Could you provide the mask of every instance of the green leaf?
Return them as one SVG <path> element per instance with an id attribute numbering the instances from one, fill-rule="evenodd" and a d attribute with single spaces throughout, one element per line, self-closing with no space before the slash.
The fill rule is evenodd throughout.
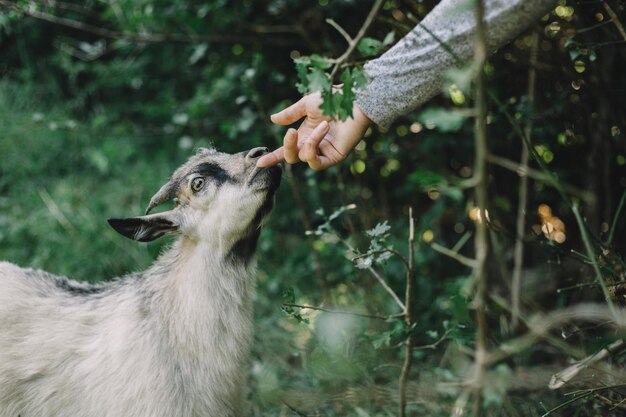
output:
<path id="1" fill-rule="evenodd" d="M 393 43 L 395 39 L 395 33 L 394 31 L 390 31 L 385 37 L 382 43 L 384 45 L 382 46 L 387 46 Z"/>
<path id="2" fill-rule="evenodd" d="M 358 90 L 362 88 L 367 84 L 368 80 L 362 68 L 360 67 L 355 67 L 352 71 L 353 84 L 353 88 Z"/>
<path id="3" fill-rule="evenodd" d="M 317 67 L 312 67 L 311 72 L 307 75 L 308 85 L 308 92 L 314 92 L 327 90 L 331 88 L 331 83 L 329 77 L 324 70 Z"/>
<path id="4" fill-rule="evenodd" d="M 369 57 L 377 55 L 383 47 L 383 43 L 380 41 L 373 38 L 368 37 L 364 37 L 359 43 L 357 47 L 358 51 L 364 56 Z"/>
<path id="5" fill-rule="evenodd" d="M 322 98 L 322 102 L 319 107 L 322 111 L 324 115 L 334 116 L 336 112 L 335 110 L 332 91 L 322 91 L 321 98 Z"/>
<path id="6" fill-rule="evenodd" d="M 373 228 L 367 231 L 366 232 L 367 235 L 371 237 L 378 237 L 386 235 L 387 233 L 391 228 L 388 224 L 388 222 L 386 219 L 383 223 L 379 223 Z"/>
<path id="7" fill-rule="evenodd" d="M 354 81 L 351 73 L 349 69 L 345 69 L 340 78 L 343 84 L 342 88 L 342 92 L 344 100 L 342 101 L 349 101 L 351 105 L 353 101 L 355 96 L 353 91 Z M 351 106 L 350 107 L 350 115 L 351 113 Z"/>
<path id="8" fill-rule="evenodd" d="M 357 259 L 354 264 L 357 269 L 366 269 L 370 268 L 373 264 L 373 259 L 370 257 L 363 257 Z"/>
<path id="9" fill-rule="evenodd" d="M 410 181 L 416 183 L 422 187 L 426 187 L 443 182 L 445 178 L 441 175 L 430 171 L 422 170 L 417 170 L 412 173 L 408 177 Z"/>

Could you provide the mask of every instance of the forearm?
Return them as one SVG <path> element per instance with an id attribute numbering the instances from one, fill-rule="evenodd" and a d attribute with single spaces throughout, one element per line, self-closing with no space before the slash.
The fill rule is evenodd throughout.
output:
<path id="1" fill-rule="evenodd" d="M 365 71 L 370 81 L 363 91 L 358 93 L 356 102 L 370 120 L 386 129 L 396 118 L 413 110 L 437 94 L 440 90 L 446 69 L 468 62 L 473 54 L 473 40 L 476 26 L 473 10 L 457 11 L 466 0 L 442 0 L 426 17 L 423 21 L 386 53 L 365 65 Z M 485 0 L 485 20 L 487 28 L 487 39 L 489 51 L 493 52 L 513 39 L 552 8 L 557 0 Z"/>

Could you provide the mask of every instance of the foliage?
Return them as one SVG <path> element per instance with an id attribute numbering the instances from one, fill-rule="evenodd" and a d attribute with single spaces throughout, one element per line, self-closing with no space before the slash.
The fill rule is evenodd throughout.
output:
<path id="1" fill-rule="evenodd" d="M 287 170 L 272 219 L 260 238 L 255 342 L 250 371 L 251 415 L 395 416 L 400 372 L 408 339 L 415 345 L 408 387 L 408 415 L 448 416 L 472 367 L 476 336 L 471 269 L 456 261 L 474 256 L 472 238 L 478 219 L 487 219 L 490 233 L 488 324 L 490 350 L 504 356 L 488 368 L 481 406 L 486 415 L 524 416 L 563 413 L 620 415 L 625 391 L 613 381 L 623 381 L 624 351 L 617 351 L 553 392 L 546 387 L 551 376 L 609 345 L 623 335 L 607 324 L 573 319 L 545 331 L 545 337 L 526 343 L 533 319 L 587 302 L 604 303 L 603 282 L 616 309 L 624 306 L 626 233 L 624 191 L 626 187 L 624 37 L 618 26 L 624 10 L 624 2 L 562 2 L 538 24 L 537 60 L 531 62 L 532 37 L 528 31 L 489 59 L 484 69 L 489 96 L 490 165 L 488 214 L 476 210 L 471 181 L 473 173 L 473 76 L 468 67 L 449 70 L 441 96 L 396 122 L 388 133 L 372 128 L 345 163 L 320 173 L 297 166 Z M 0 258 L 94 282 L 146 267 L 160 251 L 162 243 L 142 245 L 119 238 L 107 228 L 105 218 L 142 213 L 150 197 L 195 147 L 212 145 L 227 152 L 279 144 L 285 129 L 270 124 L 268 115 L 297 100 L 303 92 L 322 91 L 325 114 L 350 117 L 355 90 L 364 85 L 363 63 L 383 52 L 427 14 L 435 2 L 386 1 L 370 29 L 340 69 L 333 70 L 346 45 L 340 33 L 324 21 L 331 18 L 350 34 L 358 33 L 372 2 L 275 0 L 192 2 L 178 0 L 167 2 L 118 0 L 75 3 L 27 1 L 0 3 Z M 517 229 L 520 173 L 529 179 L 523 236 L 522 315 L 517 326 L 511 324 L 510 294 Z M 415 224 L 413 325 L 407 327 L 398 305 L 368 269 L 373 267 L 396 295 L 405 291 L 409 207 L 413 207 Z M 519 133 L 529 132 L 534 159 L 526 170 L 518 166 L 523 142 Z M 532 67 L 538 76 L 534 100 L 529 97 L 527 78 Z M 435 251 L 447 247 L 456 259 Z M 579 389 L 580 397 L 563 395 Z"/>

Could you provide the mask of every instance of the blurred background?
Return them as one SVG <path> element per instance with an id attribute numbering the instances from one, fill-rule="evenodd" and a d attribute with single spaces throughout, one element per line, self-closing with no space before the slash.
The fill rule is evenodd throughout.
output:
<path id="1" fill-rule="evenodd" d="M 332 19 L 354 37 L 374 2 L 349 0 L 253 0 L 235 1 L 88 0 L 79 2 L 48 0 L 0 0 L 0 259 L 94 282 L 148 267 L 167 242 L 140 244 L 120 237 L 105 223 L 107 218 L 142 214 L 151 196 L 197 147 L 213 146 L 228 153 L 259 146 L 278 147 L 285 129 L 270 124 L 268 116 L 299 99 L 294 59 L 313 54 L 337 58 L 347 49 L 346 41 L 325 19 Z M 450 415 L 472 363 L 475 338 L 471 269 L 432 248 L 444 247 L 471 258 L 474 223 L 483 220 L 462 180 L 472 177 L 474 148 L 471 95 L 455 84 L 453 75 L 440 95 L 384 132 L 373 127 L 345 163 L 318 173 L 301 166 L 286 167 L 275 210 L 260 240 L 255 342 L 250 368 L 250 416 L 397 416 L 398 383 L 409 337 L 416 346 L 407 389 L 407 415 Z M 490 99 L 488 122 L 490 149 L 488 222 L 490 239 L 488 324 L 490 347 L 502 347 L 527 331 L 524 318 L 588 301 L 603 302 L 592 264 L 598 265 L 616 305 L 624 302 L 626 214 L 623 209 L 626 180 L 626 38 L 623 0 L 593 1 L 561 0 L 552 12 L 490 59 L 485 71 Z M 599 416 L 626 415 L 626 376 L 621 348 L 556 390 L 547 389 L 552 375 L 623 337 L 609 325 L 576 321 L 551 329 L 550 336 L 519 348 L 489 368 L 481 404 L 487 415 L 518 416 L 557 415 Z M 383 40 L 401 39 L 438 1 L 387 0 L 367 33 L 381 53 L 388 45 Z M 390 291 L 405 299 L 409 207 L 415 218 L 413 326 L 408 328 Z M 548 182 L 535 162 L 521 201 L 519 160 L 523 146 L 519 129 L 528 131 L 534 151 L 566 190 L 566 199 Z M 512 275 L 521 275 L 521 319 L 515 324 L 511 312 Z M 596 259 L 588 257 L 571 206 L 578 203 Z M 582 389 L 585 395 L 559 410 L 548 411 L 573 398 L 565 393 Z M 523 264 L 513 262 L 517 235 L 522 238 Z M 370 57 L 362 50 L 352 55 L 350 64 L 361 65 Z M 524 227 L 517 230 L 520 202 Z M 536 87 L 529 89 L 529 74 L 536 77 Z M 299 306 L 366 315 L 332 313 Z"/>

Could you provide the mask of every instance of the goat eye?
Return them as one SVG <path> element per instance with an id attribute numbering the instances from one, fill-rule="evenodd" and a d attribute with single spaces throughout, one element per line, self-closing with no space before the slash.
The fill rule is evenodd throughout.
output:
<path id="1" fill-rule="evenodd" d="M 196 192 L 200 191 L 203 187 L 205 183 L 205 178 L 201 177 L 197 177 L 193 179 L 191 183 L 191 187 L 194 192 Z"/>

